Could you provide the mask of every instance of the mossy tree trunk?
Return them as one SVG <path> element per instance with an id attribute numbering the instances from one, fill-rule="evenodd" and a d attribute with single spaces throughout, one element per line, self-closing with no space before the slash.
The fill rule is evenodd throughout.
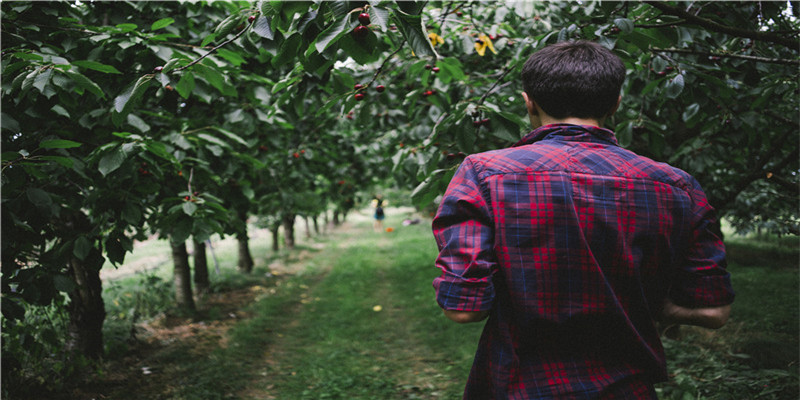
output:
<path id="1" fill-rule="evenodd" d="M 194 277 L 195 291 L 199 294 L 203 294 L 208 293 L 210 286 L 208 267 L 207 255 L 205 242 L 201 240 L 193 239 L 194 261 Z"/>
<path id="2" fill-rule="evenodd" d="M 195 305 L 192 291 L 191 272 L 189 262 L 188 254 L 185 242 L 175 243 L 170 241 L 172 253 L 172 258 L 174 266 L 174 275 L 173 279 L 175 290 L 175 299 L 178 307 L 186 311 L 195 311 Z"/>

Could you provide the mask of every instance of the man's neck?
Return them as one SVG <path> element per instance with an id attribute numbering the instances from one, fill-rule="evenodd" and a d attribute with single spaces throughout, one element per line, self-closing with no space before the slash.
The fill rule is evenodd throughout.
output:
<path id="1" fill-rule="evenodd" d="M 541 119 L 542 125 L 561 124 L 586 125 L 595 126 L 600 127 L 603 121 L 601 120 L 590 118 L 578 118 L 574 117 L 560 118 L 553 118 L 544 114 Z"/>

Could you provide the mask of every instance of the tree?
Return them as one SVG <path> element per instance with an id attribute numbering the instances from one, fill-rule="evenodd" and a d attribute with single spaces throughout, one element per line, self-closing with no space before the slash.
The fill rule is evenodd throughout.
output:
<path id="1" fill-rule="evenodd" d="M 334 220 L 347 214 L 373 186 L 391 184 L 414 189 L 413 198 L 418 207 L 432 207 L 464 155 L 515 143 L 528 129 L 518 81 L 523 61 L 535 50 L 559 40 L 591 39 L 615 50 L 629 69 L 621 111 L 609 122 L 622 146 L 681 167 L 697 177 L 722 216 L 729 216 L 739 229 L 763 228 L 796 235 L 800 221 L 796 204 L 800 179 L 796 141 L 798 78 L 798 7 L 776 2 L 745 2 L 733 7 L 717 2 L 440 2 L 282 2 L 191 2 L 2 2 L 2 216 L 3 332 L 33 332 L 38 328 L 24 324 L 24 313 L 32 307 L 50 305 L 67 306 L 76 329 L 73 348 L 95 358 L 103 353 L 99 336 L 104 315 L 98 269 L 103 258 L 119 265 L 135 240 L 155 231 L 180 249 L 190 237 L 201 242 L 214 234 L 239 236 L 246 250 L 246 222 L 250 215 L 267 222 L 277 239 L 278 224 L 297 215 L 311 217 L 334 207 Z M 360 13 L 370 14 L 370 24 L 362 25 Z M 243 270 L 249 270 L 247 252 L 242 252 Z M 191 287 L 181 267 L 180 279 Z"/>

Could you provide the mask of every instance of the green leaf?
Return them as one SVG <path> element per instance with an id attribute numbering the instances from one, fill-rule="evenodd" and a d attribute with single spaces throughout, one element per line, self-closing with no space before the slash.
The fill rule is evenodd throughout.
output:
<path id="1" fill-rule="evenodd" d="M 99 72 L 117 74 L 122 74 L 116 68 L 110 65 L 103 64 L 99 62 L 93 61 L 86 60 L 82 61 L 74 61 L 70 64 L 83 68 L 91 69 Z"/>
<path id="2" fill-rule="evenodd" d="M 632 32 L 634 28 L 634 24 L 633 21 L 627 18 L 616 18 L 614 21 L 614 25 L 619 28 L 622 32 L 628 33 Z"/>
<path id="3" fill-rule="evenodd" d="M 51 161 L 55 162 L 62 166 L 66 168 L 72 168 L 74 164 L 74 160 L 72 158 L 60 156 L 41 156 L 41 160 Z"/>
<path id="4" fill-rule="evenodd" d="M 225 82 L 223 74 L 213 68 L 207 66 L 203 64 L 196 64 L 196 70 L 200 76 L 206 80 L 211 86 L 215 87 L 219 91 L 224 93 L 224 82 Z"/>
<path id="5" fill-rule="evenodd" d="M 216 40 L 217 34 L 215 33 L 211 33 L 205 37 L 201 43 L 200 47 L 205 47 Z"/>
<path id="6" fill-rule="evenodd" d="M 232 132 L 219 127 L 215 127 L 212 129 L 214 129 L 221 133 L 230 139 L 235 141 L 245 146 L 248 146 L 248 144 L 244 139 Z"/>
<path id="7" fill-rule="evenodd" d="M 97 96 L 101 98 L 105 98 L 105 94 L 101 88 L 94 82 L 85 76 L 79 73 L 72 71 L 59 71 L 67 76 L 74 81 L 79 88 L 88 90 Z M 81 90 L 78 94 L 82 94 Z"/>
<path id="8" fill-rule="evenodd" d="M 253 32 L 259 36 L 270 40 L 274 40 L 274 33 L 270 26 L 270 19 L 263 15 L 259 15 L 255 21 L 252 28 Z"/>
<path id="9" fill-rule="evenodd" d="M 384 7 L 373 6 L 369 8 L 371 23 L 380 26 L 381 30 L 386 31 L 389 27 L 390 15 L 390 11 Z"/>
<path id="10" fill-rule="evenodd" d="M 278 67 L 296 59 L 300 44 L 302 40 L 301 34 L 297 33 L 284 40 L 281 44 L 279 52 L 271 61 L 272 66 Z"/>
<path id="11" fill-rule="evenodd" d="M 665 89 L 665 97 L 672 99 L 677 98 L 683 90 L 685 83 L 683 75 L 677 75 L 672 79 L 668 80 Z"/>
<path id="12" fill-rule="evenodd" d="M 316 49 L 319 53 L 323 53 L 326 49 L 334 43 L 345 34 L 349 32 L 347 28 L 349 24 L 348 19 L 346 16 L 336 21 L 317 36 L 317 39 L 314 45 Z"/>
<path id="13" fill-rule="evenodd" d="M 27 198 L 38 208 L 48 208 L 52 204 L 52 200 L 49 193 L 37 188 L 30 187 L 26 189 Z"/>
<path id="14" fill-rule="evenodd" d="M 197 206 L 194 202 L 189 201 L 185 201 L 182 206 L 183 212 L 190 216 L 194 214 L 196 211 L 198 207 Z"/>
<path id="15" fill-rule="evenodd" d="M 133 106 L 146 91 L 153 76 L 152 74 L 148 74 L 139 78 L 135 84 L 114 99 L 114 107 L 118 114 L 127 114 Z"/>
<path id="16" fill-rule="evenodd" d="M 397 12 L 399 25 L 398 26 L 401 32 L 408 42 L 417 57 L 423 57 L 428 56 L 439 57 L 432 45 L 425 31 L 421 15 L 411 15 L 400 12 Z"/>
<path id="17" fill-rule="evenodd" d="M 71 118 L 69 112 L 60 105 L 56 103 L 50 110 L 57 114 L 63 116 L 67 118 Z"/>
<path id="18" fill-rule="evenodd" d="M 151 31 L 155 31 L 163 28 L 170 25 L 176 21 L 172 18 L 166 17 L 168 18 L 162 18 L 155 22 L 151 25 Z"/>
<path id="19" fill-rule="evenodd" d="M 69 140 L 61 139 L 54 139 L 52 140 L 45 140 L 40 143 L 40 148 L 73 148 L 78 147 L 82 145 L 82 143 L 77 142 Z"/>
<path id="20" fill-rule="evenodd" d="M 145 133 L 150 130 L 150 126 L 141 118 L 134 114 L 128 114 L 127 117 L 127 122 L 131 125 L 139 130 L 140 132 Z"/>
<path id="21" fill-rule="evenodd" d="M 120 167 L 124 161 L 126 156 L 124 152 L 118 147 L 116 147 L 108 153 L 101 158 L 98 164 L 98 170 L 103 176 L 107 176 L 107 175 Z"/>
<path id="22" fill-rule="evenodd" d="M 116 237 L 108 237 L 105 242 L 105 252 L 108 258 L 108 260 L 114 264 L 120 264 L 124 261 L 125 253 L 125 246 L 122 238 Z"/>
<path id="23" fill-rule="evenodd" d="M 455 172 L 453 169 L 447 170 L 443 169 L 439 169 L 434 171 L 414 189 L 411 195 L 411 200 L 417 207 L 422 208 L 430 204 L 436 196 L 444 192 L 444 190 Z"/>
<path id="24" fill-rule="evenodd" d="M 686 122 L 688 121 L 697 114 L 700 108 L 699 104 L 698 103 L 694 103 L 690 105 L 689 105 L 683 113 L 682 116 L 683 121 Z"/>
<path id="25" fill-rule="evenodd" d="M 218 37 L 222 38 L 228 35 L 239 23 L 242 18 L 242 16 L 238 14 L 233 14 L 228 17 L 218 24 L 213 33 Z"/>
<path id="26" fill-rule="evenodd" d="M 9 130 L 15 133 L 19 132 L 20 130 L 19 122 L 8 114 L 4 113 L 0 113 L 0 126 L 4 129 Z"/>
<path id="27" fill-rule="evenodd" d="M 80 260 L 85 260 L 88 255 L 91 251 L 93 246 L 91 242 L 84 236 L 78 236 L 74 243 L 73 251 L 73 255 Z"/>
<path id="28" fill-rule="evenodd" d="M 12 54 L 14 57 L 19 58 L 24 60 L 39 61 L 43 61 L 44 59 L 41 55 L 37 54 L 28 53 L 20 52 L 16 52 Z"/>
<path id="29" fill-rule="evenodd" d="M 146 141 L 145 144 L 145 148 L 151 153 L 159 157 L 171 162 L 175 162 L 175 159 L 167 149 L 165 144 L 161 142 L 153 141 Z"/>
<path id="30" fill-rule="evenodd" d="M 230 146 L 225 142 L 213 136 L 203 133 L 201 133 L 196 136 L 208 142 L 209 142 L 225 148 L 230 148 Z"/>
<path id="31" fill-rule="evenodd" d="M 236 67 L 238 67 L 247 61 L 238 53 L 222 48 L 217 50 L 217 54 L 222 58 L 226 60 L 232 64 Z"/>
<path id="32" fill-rule="evenodd" d="M 53 69 L 47 69 L 47 70 L 35 76 L 33 83 L 33 87 L 37 88 L 40 92 L 45 93 L 45 88 L 50 81 L 53 73 Z"/>
<path id="33" fill-rule="evenodd" d="M 135 24 L 129 23 L 124 23 L 122 24 L 117 24 L 115 27 L 119 29 L 121 33 L 125 33 L 133 31 L 137 29 L 139 27 Z"/>
<path id="34" fill-rule="evenodd" d="M 378 40 L 375 34 L 370 31 L 367 33 L 366 37 L 359 39 L 354 38 L 353 35 L 346 35 L 339 40 L 339 46 L 348 56 L 358 63 L 364 65 L 378 60 L 381 54 L 377 51 L 375 51 L 378 47 Z"/>
<path id="35" fill-rule="evenodd" d="M 193 72 L 189 71 L 184 71 L 184 73 L 176 86 L 176 89 L 180 96 L 184 98 L 188 98 L 195 87 L 195 81 Z"/>
<path id="36" fill-rule="evenodd" d="M 633 123 L 630 121 L 626 121 L 616 126 L 615 133 L 618 143 L 621 147 L 626 148 L 631 144 L 633 135 Z"/>

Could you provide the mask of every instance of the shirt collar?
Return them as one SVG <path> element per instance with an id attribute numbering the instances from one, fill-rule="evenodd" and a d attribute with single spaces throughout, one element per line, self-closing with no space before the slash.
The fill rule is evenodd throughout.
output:
<path id="1" fill-rule="evenodd" d="M 511 147 L 516 147 L 531 144 L 543 140 L 562 140 L 586 142 L 605 143 L 618 146 L 618 142 L 612 131 L 607 129 L 589 125 L 579 125 L 560 123 L 556 123 L 539 127 L 528 134 L 521 140 Z"/>

